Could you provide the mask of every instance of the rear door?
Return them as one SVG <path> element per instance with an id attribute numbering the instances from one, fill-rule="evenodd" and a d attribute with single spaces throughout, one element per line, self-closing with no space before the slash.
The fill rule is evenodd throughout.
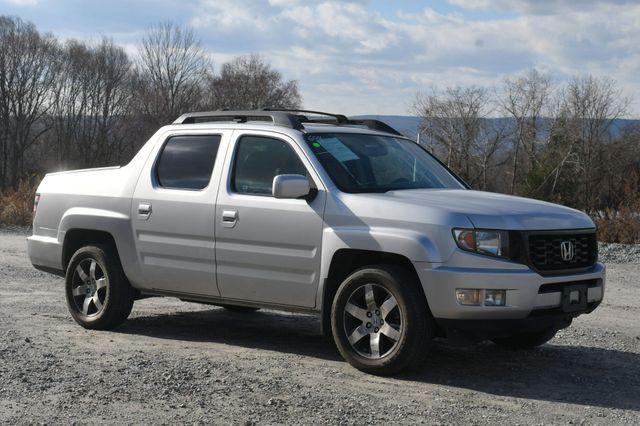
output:
<path id="1" fill-rule="evenodd" d="M 232 131 L 215 132 L 169 133 L 147 162 L 135 189 L 131 213 L 142 287 L 152 289 L 208 296 L 219 296 L 215 273 L 215 202 L 223 161 L 223 146 Z"/>
<path id="2" fill-rule="evenodd" d="M 319 277 L 323 220 L 326 192 L 301 148 L 287 136 L 269 132 L 245 132 L 237 131 L 229 148 L 224 173 L 223 182 L 220 186 L 216 212 L 216 253 L 218 285 L 223 298 L 228 299 L 252 301 L 270 304 L 314 307 Z M 313 200 L 295 199 L 277 199 L 272 196 L 271 190 L 273 179 L 277 174 L 306 174 L 319 191 Z"/>

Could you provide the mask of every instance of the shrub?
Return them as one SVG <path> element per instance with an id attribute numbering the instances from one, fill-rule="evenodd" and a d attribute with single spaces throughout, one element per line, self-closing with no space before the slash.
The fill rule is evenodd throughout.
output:
<path id="1" fill-rule="evenodd" d="M 598 228 L 597 235 L 599 241 L 611 243 L 636 244 L 640 242 L 640 209 L 626 207 L 622 207 L 615 210 L 611 209 L 607 209 L 603 217 L 595 219 L 596 224 Z"/>
<path id="2" fill-rule="evenodd" d="M 35 193 L 38 185 L 39 179 L 31 179 L 23 180 L 19 185 L 17 189 L 12 189 L 0 190 L 0 225 L 30 226 L 32 219 L 33 205 Z"/>

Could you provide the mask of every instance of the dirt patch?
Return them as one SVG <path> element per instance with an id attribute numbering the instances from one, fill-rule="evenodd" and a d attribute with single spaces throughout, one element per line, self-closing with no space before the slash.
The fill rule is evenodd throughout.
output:
<path id="1" fill-rule="evenodd" d="M 71 422 L 162 423 L 205 422 L 242 424 L 263 423 L 468 423 L 472 424 L 519 423 L 640 423 L 640 265 L 610 264 L 605 301 L 593 314 L 581 317 L 549 343 L 536 351 L 506 351 L 488 343 L 467 349 L 438 343 L 420 370 L 394 378 L 380 378 L 360 373 L 341 360 L 335 349 L 320 338 L 318 320 L 311 316 L 265 311 L 248 314 L 233 314 L 217 308 L 160 298 L 137 301 L 130 320 L 115 332 L 87 331 L 74 324 L 66 310 L 61 279 L 34 270 L 27 260 L 24 234 L 0 233 L 0 423 L 66 423 Z"/>

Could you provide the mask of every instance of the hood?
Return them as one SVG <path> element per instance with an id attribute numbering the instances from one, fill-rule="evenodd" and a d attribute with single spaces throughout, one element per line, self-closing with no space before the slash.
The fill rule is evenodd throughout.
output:
<path id="1" fill-rule="evenodd" d="M 465 215 L 473 224 L 477 228 L 520 230 L 544 230 L 594 228 L 594 224 L 586 214 L 577 210 L 551 203 L 520 197 L 488 192 L 469 190 L 431 189 L 391 191 L 381 195 L 390 201 L 395 200 L 403 204 L 407 203 L 421 205 L 430 209 L 441 209 L 449 213 Z"/>

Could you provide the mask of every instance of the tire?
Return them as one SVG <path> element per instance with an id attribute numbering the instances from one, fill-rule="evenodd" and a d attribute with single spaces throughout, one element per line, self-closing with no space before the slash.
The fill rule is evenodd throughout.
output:
<path id="1" fill-rule="evenodd" d="M 393 265 L 377 265 L 359 269 L 346 278 L 338 289 L 333 301 L 331 313 L 331 327 L 335 343 L 343 358 L 354 367 L 364 372 L 379 375 L 390 375 L 416 366 L 423 360 L 431 346 L 435 330 L 435 324 L 428 308 L 426 300 L 415 277 L 404 268 Z M 370 304 L 372 298 L 374 303 Z"/>
<path id="2" fill-rule="evenodd" d="M 65 287 L 67 304 L 69 311 L 76 322 L 83 327 L 89 329 L 105 330 L 112 329 L 120 325 L 128 318 L 133 305 L 135 294 L 128 281 L 123 271 L 117 254 L 110 246 L 97 244 L 83 247 L 76 251 L 72 257 L 67 268 L 65 280 Z"/>
<path id="3" fill-rule="evenodd" d="M 236 305 L 222 305 L 225 310 L 235 313 L 251 313 L 256 311 L 260 308 L 244 306 Z"/>
<path id="4" fill-rule="evenodd" d="M 549 329 L 539 332 L 524 333 L 505 338 L 493 339 L 491 340 L 497 345 L 509 349 L 515 350 L 524 349 L 531 349 L 542 345 L 548 342 L 556 335 L 557 331 L 556 329 Z"/>

